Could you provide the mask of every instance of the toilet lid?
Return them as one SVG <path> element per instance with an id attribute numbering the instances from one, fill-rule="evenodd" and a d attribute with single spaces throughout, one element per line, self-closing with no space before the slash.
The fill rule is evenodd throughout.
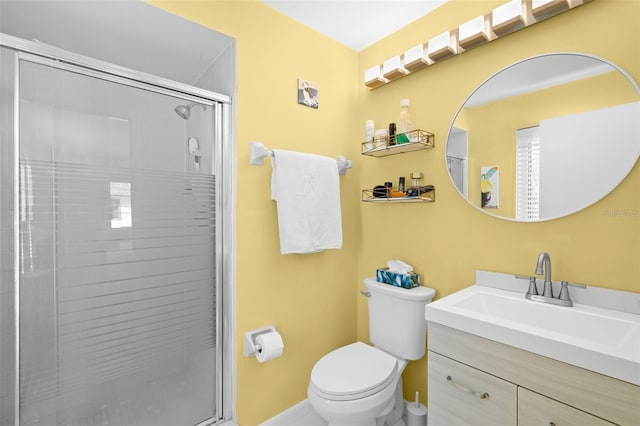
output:
<path id="1" fill-rule="evenodd" d="M 335 400 L 340 400 L 360 398 L 376 393 L 394 381 L 398 368 L 396 358 L 380 350 L 361 342 L 357 342 L 332 351 L 319 360 L 312 370 L 310 384 L 316 392 L 325 398 Z"/>

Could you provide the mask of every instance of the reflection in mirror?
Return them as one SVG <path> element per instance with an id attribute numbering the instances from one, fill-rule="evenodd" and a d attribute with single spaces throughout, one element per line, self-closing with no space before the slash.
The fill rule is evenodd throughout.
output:
<path id="1" fill-rule="evenodd" d="M 131 191 L 131 182 L 110 182 L 111 209 L 112 213 L 111 224 L 111 228 L 126 228 L 132 226 L 132 214 Z"/>
<path id="2" fill-rule="evenodd" d="M 453 183 L 468 202 L 485 212 L 503 218 L 520 221 L 540 221 L 566 216 L 598 201 L 615 188 L 634 167 L 640 152 L 640 89 L 626 73 L 612 64 L 591 56 L 567 53 L 538 56 L 514 64 L 495 74 L 473 92 L 458 111 L 449 133 L 446 150 L 447 166 Z"/>

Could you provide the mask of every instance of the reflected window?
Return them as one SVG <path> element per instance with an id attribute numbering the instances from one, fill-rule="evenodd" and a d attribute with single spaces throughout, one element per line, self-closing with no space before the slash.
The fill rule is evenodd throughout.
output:
<path id="1" fill-rule="evenodd" d="M 540 148 L 539 126 L 516 130 L 516 220 L 535 220 L 539 219 L 540 177 Z"/>
<path id="2" fill-rule="evenodd" d="M 111 210 L 111 228 L 117 228 L 132 227 L 131 193 L 131 183 L 125 182 L 110 182 Z"/>
<path id="3" fill-rule="evenodd" d="M 27 164 L 20 164 L 19 168 L 20 178 L 20 219 L 22 222 L 33 221 L 34 217 L 33 212 L 34 208 L 33 187 L 33 175 L 31 165 Z"/>

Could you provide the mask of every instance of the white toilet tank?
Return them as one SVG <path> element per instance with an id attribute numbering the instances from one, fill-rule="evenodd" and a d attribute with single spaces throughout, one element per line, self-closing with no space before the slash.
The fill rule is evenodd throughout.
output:
<path id="1" fill-rule="evenodd" d="M 367 278 L 364 285 L 370 294 L 368 298 L 370 340 L 377 347 L 400 358 L 408 360 L 418 360 L 424 355 L 426 345 L 427 323 L 425 316 L 425 305 L 430 303 L 435 294 L 435 290 L 430 288 L 421 286 L 410 289 L 399 288 L 391 285 L 377 282 L 375 278 Z"/>

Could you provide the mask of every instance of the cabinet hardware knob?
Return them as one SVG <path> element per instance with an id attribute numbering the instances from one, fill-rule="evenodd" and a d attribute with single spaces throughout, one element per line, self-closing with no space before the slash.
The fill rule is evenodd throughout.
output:
<path id="1" fill-rule="evenodd" d="M 447 383 L 465 392 L 470 394 L 475 397 L 477 397 L 480 399 L 489 399 L 490 395 L 486 392 L 480 393 L 471 389 L 470 388 L 459 383 L 455 382 L 451 376 L 447 376 L 446 379 L 447 379 Z"/>

